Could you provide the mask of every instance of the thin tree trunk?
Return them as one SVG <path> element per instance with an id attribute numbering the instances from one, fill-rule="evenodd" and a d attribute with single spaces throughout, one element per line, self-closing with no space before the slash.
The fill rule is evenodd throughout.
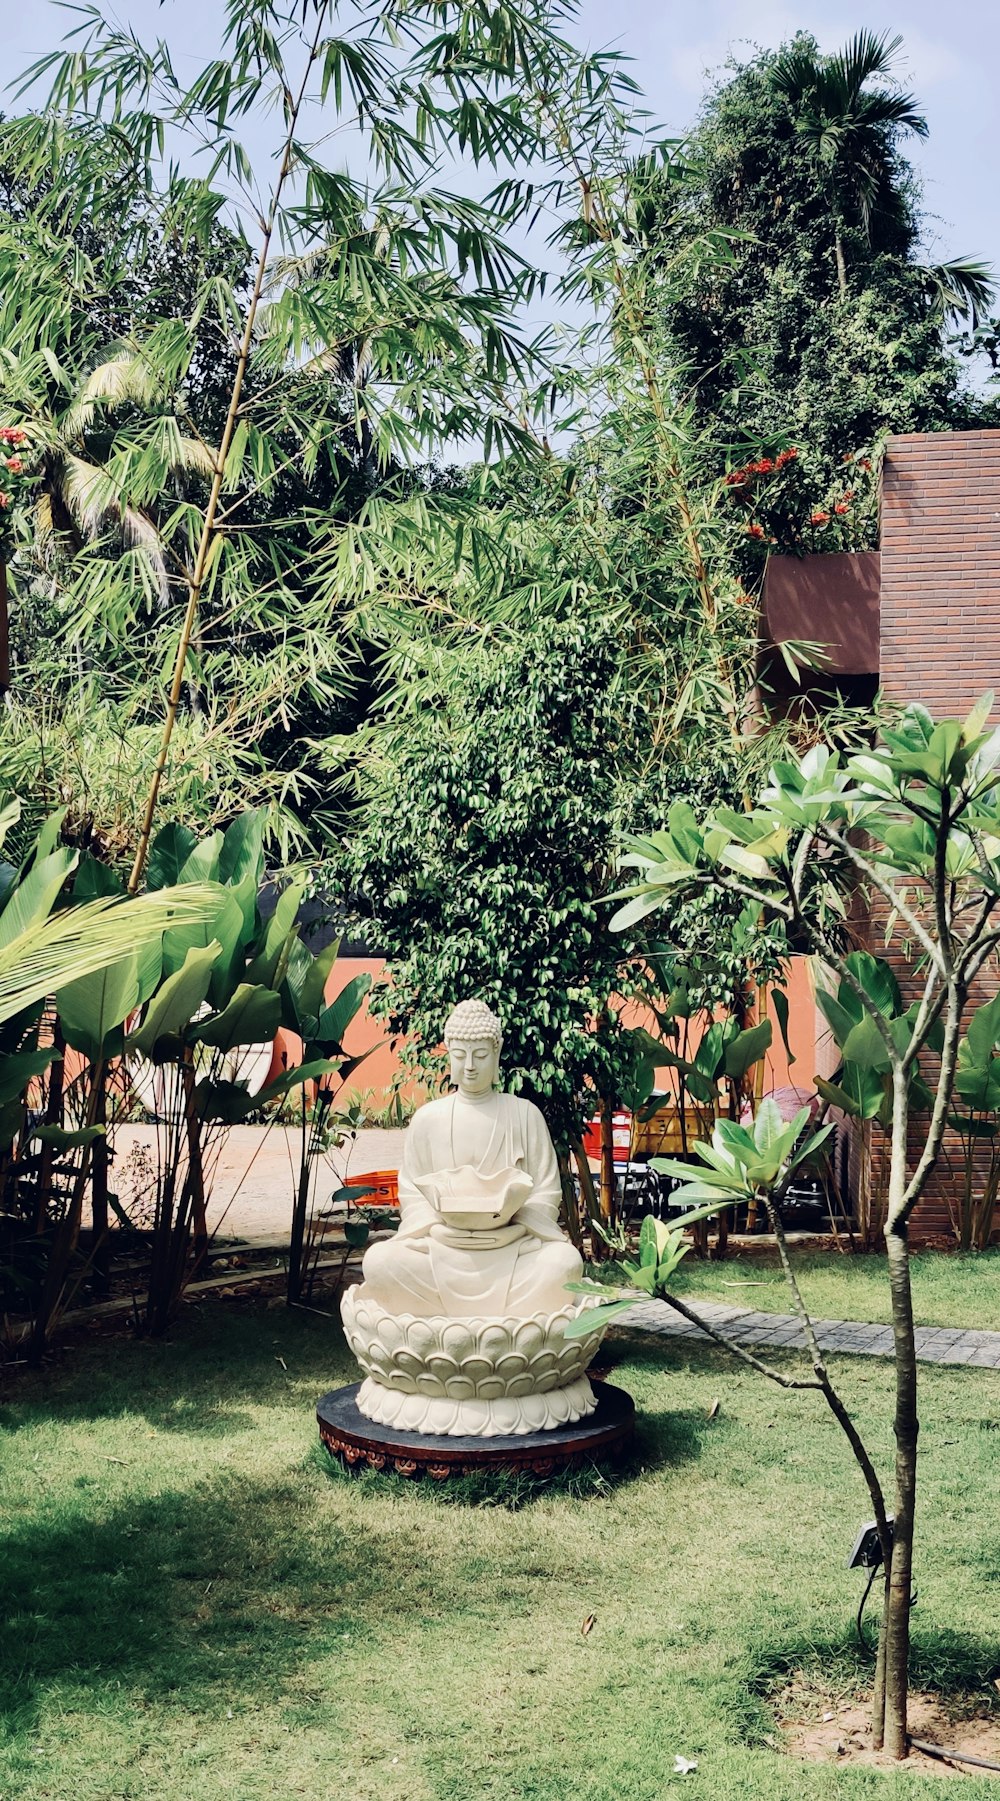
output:
<path id="1" fill-rule="evenodd" d="M 0 556 L 0 696 L 5 695 L 10 686 L 9 612 L 8 607 L 7 566 L 6 561 Z"/>
<path id="2" fill-rule="evenodd" d="M 601 1103 L 600 1122 L 600 1184 L 599 1201 L 601 1220 L 607 1228 L 613 1224 L 615 1208 L 614 1114 L 614 1103 L 611 1096 L 604 1096 Z"/>
<path id="3" fill-rule="evenodd" d="M 908 1072 L 896 1070 L 893 1079 L 893 1108 L 888 1210 L 885 1230 L 894 1340 L 896 1399 L 894 1430 L 896 1442 L 896 1472 L 892 1553 L 888 1572 L 884 1621 L 884 1746 L 890 1756 L 900 1759 L 907 1755 L 907 1718 L 910 1616 L 918 1438 L 917 1374 L 908 1245 L 908 1226 L 903 1211 L 907 1186 Z M 879 1741 L 879 1722 L 873 1718 L 873 1736 Z"/>
<path id="4" fill-rule="evenodd" d="M 557 1158 L 562 1198 L 562 1217 L 568 1234 L 576 1249 L 583 1252 L 583 1241 L 578 1200 L 570 1166 L 568 1152 L 560 1148 L 557 1153 Z"/>
<path id="5" fill-rule="evenodd" d="M 894 1426 L 896 1441 L 896 1484 L 891 1572 L 887 1588 L 885 1643 L 885 1748 L 892 1757 L 901 1758 L 907 1754 L 907 1717 L 910 1614 L 918 1439 L 917 1376 L 906 1224 L 887 1230 L 887 1243 L 896 1358 L 896 1406 Z"/>
<path id="6" fill-rule="evenodd" d="M 208 1236 L 201 1126 L 197 1113 L 195 1096 L 196 1082 L 192 1048 L 185 1047 L 182 1071 L 185 1128 L 187 1144 L 188 1170 L 187 1184 L 190 1194 L 190 1212 L 193 1231 L 193 1260 L 189 1280 L 193 1278 L 203 1263 L 208 1249 Z"/>
<path id="7" fill-rule="evenodd" d="M 847 287 L 846 266 L 841 232 L 838 224 L 835 231 L 835 254 L 840 298 L 844 300 L 847 296 Z"/>
<path id="8" fill-rule="evenodd" d="M 302 1259 L 310 1186 L 311 1162 L 308 1149 L 305 1088 L 300 1093 L 301 1119 L 301 1142 L 299 1175 L 291 1225 L 286 1295 L 287 1305 L 293 1305 L 300 1299 L 302 1288 Z"/>
<path id="9" fill-rule="evenodd" d="M 106 1299 L 110 1285 L 110 1254 L 108 1188 L 109 1153 L 106 1133 L 94 1140 L 92 1151 L 91 1178 L 91 1207 L 92 1237 L 91 1258 L 94 1276 L 94 1292 Z M 99 1085 L 94 1110 L 94 1124 L 107 1127 L 107 1066 L 100 1059 L 93 1067 L 93 1080 Z"/>

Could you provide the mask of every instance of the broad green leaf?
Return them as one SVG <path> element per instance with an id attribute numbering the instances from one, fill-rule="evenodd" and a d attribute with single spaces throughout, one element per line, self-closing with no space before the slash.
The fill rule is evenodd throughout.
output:
<path id="1" fill-rule="evenodd" d="M 364 1000 L 372 985 L 372 975 L 367 972 L 362 972 L 347 983 L 335 1000 L 320 1013 L 315 1042 L 322 1047 L 332 1045 L 341 1047 L 345 1033 L 360 1011 Z"/>
<path id="2" fill-rule="evenodd" d="M 190 1034 L 192 1040 L 226 1051 L 241 1045 L 270 1042 L 274 1037 L 280 1024 L 281 1007 L 278 993 L 265 987 L 241 983 L 222 1012 L 209 1020 L 195 1025 Z"/>
<path id="3" fill-rule="evenodd" d="M 844 959 L 844 967 L 851 972 L 870 1001 L 887 1017 L 898 1013 L 901 1008 L 901 997 L 898 982 L 890 965 L 883 959 L 877 958 L 864 951 L 853 951 Z M 852 1003 L 858 1007 L 857 1018 L 861 1017 L 861 1005 L 847 983 L 842 981 L 839 992 L 840 1003 L 850 1011 Z"/>
<path id="4" fill-rule="evenodd" d="M 273 986 L 277 986 L 278 966 L 290 934 L 294 928 L 307 882 L 303 878 L 288 884 L 277 900 L 274 912 L 265 927 L 254 958 L 246 969 L 247 981 Z"/>
<path id="5" fill-rule="evenodd" d="M 13 1053 L 0 1057 L 0 1106 L 4 1106 L 23 1095 L 31 1080 L 43 1074 L 57 1055 L 53 1045 L 33 1050 Z"/>
<path id="6" fill-rule="evenodd" d="M 221 954 L 221 946 L 214 942 L 205 947 L 192 947 L 188 952 L 181 967 L 168 976 L 147 1006 L 140 1028 L 129 1036 L 128 1046 L 151 1058 L 160 1040 L 178 1037 L 195 1016 L 206 998 L 212 969 Z"/>
<path id="7" fill-rule="evenodd" d="M 970 1062 L 983 1066 L 988 1062 L 992 1053 L 1000 1043 L 1000 989 L 990 1000 L 975 1010 L 970 1018 L 965 1038 Z M 964 1060 L 960 1049 L 960 1060 Z"/>
<path id="8" fill-rule="evenodd" d="M 94 899 L 115 896 L 125 896 L 125 886 L 118 874 L 87 852 L 83 852 L 73 882 L 72 893 L 74 902 L 83 903 Z"/>
<path id="9" fill-rule="evenodd" d="M 188 827 L 171 822 L 159 831 L 153 841 L 146 869 L 146 887 L 151 890 L 175 885 L 196 844 L 196 836 Z"/>
<path id="10" fill-rule="evenodd" d="M 865 1015 L 850 1031 L 841 1047 L 845 1063 L 853 1063 L 861 1068 L 879 1072 L 887 1072 L 891 1067 L 891 1059 L 886 1045 L 874 1021 L 869 1015 Z"/>
<path id="11" fill-rule="evenodd" d="M 27 876 L 14 888 L 0 916 L 0 950 L 12 945 L 19 936 L 38 922 L 47 919 L 68 877 L 77 865 L 78 853 L 64 846 L 33 865 Z"/>
<path id="12" fill-rule="evenodd" d="M 827 1021 L 838 1047 L 842 1048 L 846 1039 L 856 1023 L 860 1013 L 851 1012 L 821 986 L 817 986 L 815 993 L 816 1002 Z"/>
<path id="13" fill-rule="evenodd" d="M 330 1074 L 338 1074 L 342 1067 L 339 1060 L 324 1058 L 315 1059 L 282 1073 L 257 1094 L 253 1105 L 262 1106 L 282 1097 L 296 1087 L 311 1081 L 317 1081 Z"/>
<path id="14" fill-rule="evenodd" d="M 70 1130 L 54 1125 L 43 1125 L 36 1126 L 30 1133 L 31 1138 L 51 1145 L 60 1150 L 80 1148 L 106 1135 L 106 1127 L 99 1125 Z"/>
<path id="15" fill-rule="evenodd" d="M 668 897 L 662 890 L 651 892 L 646 888 L 617 909 L 609 921 L 609 929 L 615 933 L 624 932 L 666 904 Z M 683 879 L 683 875 L 679 873 L 677 879 Z"/>
<path id="16" fill-rule="evenodd" d="M 771 1022 L 768 1017 L 756 1025 L 745 1029 L 726 1047 L 724 1058 L 725 1075 L 734 1080 L 740 1080 L 751 1066 L 760 1060 L 771 1046 L 773 1034 Z"/>
<path id="17" fill-rule="evenodd" d="M 700 1206 L 675 1216 L 671 1215 L 670 1228 L 672 1233 L 680 1233 L 700 1221 L 711 1218 L 727 1207 L 735 1205 L 741 1197 L 737 1195 L 730 1196 L 718 1195 L 709 1204 Z M 683 1192 L 679 1187 L 674 1193 L 674 1200 Z"/>
<path id="18" fill-rule="evenodd" d="M 8 1149 L 22 1124 L 24 1109 L 19 1098 L 0 1104 L 0 1149 Z"/>
<path id="19" fill-rule="evenodd" d="M 639 1302 L 649 1298 L 640 1292 L 633 1297 L 585 1309 L 568 1322 L 562 1330 L 565 1338 L 579 1338 L 587 1336 L 598 1330 L 602 1330 L 614 1320 L 621 1317 Z"/>
<path id="20" fill-rule="evenodd" d="M 8 832 L 17 823 L 21 816 L 22 808 L 19 799 L 2 796 L 0 800 L 0 846 L 5 840 Z"/>
<path id="21" fill-rule="evenodd" d="M 47 858 L 57 848 L 63 824 L 69 809 L 65 806 L 48 816 L 40 828 L 31 854 L 35 862 L 40 862 Z"/>
<path id="22" fill-rule="evenodd" d="M 779 1030 L 789 1066 L 793 1065 L 796 1059 L 791 1050 L 788 1031 L 789 1015 L 789 1005 L 786 993 L 781 988 L 771 988 L 769 997 L 771 1005 L 778 1022 Z"/>
<path id="23" fill-rule="evenodd" d="M 133 953 L 120 962 L 89 974 L 58 990 L 56 1003 L 66 1040 L 74 1048 L 93 1060 L 119 1053 L 121 1045 L 112 1041 L 112 1035 L 139 1005 L 141 999 L 138 958 Z"/>
<path id="24" fill-rule="evenodd" d="M 171 975 L 181 968 L 191 948 L 203 948 L 213 942 L 220 948 L 212 976 L 218 975 L 220 980 L 211 984 L 216 1006 L 225 1004 L 231 990 L 226 984 L 236 985 L 232 978 L 243 972 L 239 955 L 245 923 L 242 910 L 233 893 L 220 885 L 215 889 L 217 904 L 211 917 L 172 928 L 163 937 L 163 970 L 165 975 Z"/>
<path id="25" fill-rule="evenodd" d="M 224 839 L 221 831 L 216 831 L 195 845 L 179 871 L 177 878 L 178 883 L 197 882 L 220 882 L 220 861 Z"/>
<path id="26" fill-rule="evenodd" d="M 263 843 L 265 816 L 263 809 L 254 809 L 240 814 L 226 830 L 220 851 L 218 879 L 223 883 L 234 887 L 251 878 L 255 892 L 259 887 L 263 872 Z"/>
<path id="27" fill-rule="evenodd" d="M 205 1076 L 196 1085 L 194 1095 L 194 1106 L 197 1117 L 206 1122 L 218 1122 L 237 1125 L 259 1106 L 259 1098 L 250 1096 L 244 1085 L 223 1080 L 214 1080 Z"/>

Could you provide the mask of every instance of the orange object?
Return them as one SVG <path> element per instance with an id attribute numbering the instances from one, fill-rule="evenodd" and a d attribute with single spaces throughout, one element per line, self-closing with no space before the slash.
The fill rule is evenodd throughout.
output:
<path id="1" fill-rule="evenodd" d="M 398 1170 L 369 1172 L 350 1177 L 345 1185 L 351 1188 L 365 1188 L 373 1192 L 358 1195 L 358 1206 L 399 1206 L 398 1181 Z"/>

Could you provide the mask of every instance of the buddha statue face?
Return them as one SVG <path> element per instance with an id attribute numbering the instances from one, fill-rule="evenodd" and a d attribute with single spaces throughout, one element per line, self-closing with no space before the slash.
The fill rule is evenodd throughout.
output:
<path id="1" fill-rule="evenodd" d="M 451 1080 L 462 1095 L 473 1098 L 490 1094 L 499 1081 L 499 1047 L 492 1038 L 477 1038 L 467 1040 L 457 1039 L 450 1041 L 447 1046 L 450 1058 Z"/>

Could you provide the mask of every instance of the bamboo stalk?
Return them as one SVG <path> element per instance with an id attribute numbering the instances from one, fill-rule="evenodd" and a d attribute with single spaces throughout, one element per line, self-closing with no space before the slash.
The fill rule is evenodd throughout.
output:
<path id="1" fill-rule="evenodd" d="M 282 157 L 262 235 L 254 283 L 246 315 L 226 420 L 219 446 L 210 493 L 189 585 L 188 600 L 179 638 L 162 737 L 146 801 L 140 835 L 128 884 L 128 893 L 137 893 L 145 866 L 159 794 L 178 710 L 185 672 L 200 601 L 216 537 L 216 519 L 228 458 L 236 427 L 247 367 L 281 196 L 291 168 L 295 130 L 329 10 L 330 0 L 323 0 L 318 9 L 316 29 L 300 87 L 290 107 Z"/>

